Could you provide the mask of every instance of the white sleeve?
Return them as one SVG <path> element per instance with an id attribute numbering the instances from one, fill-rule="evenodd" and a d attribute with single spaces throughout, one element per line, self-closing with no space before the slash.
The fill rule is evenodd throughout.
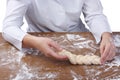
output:
<path id="1" fill-rule="evenodd" d="M 85 21 L 90 29 L 90 30 L 94 36 L 96 40 L 97 43 L 99 43 L 101 39 L 101 36 L 103 32 L 110 32 L 111 33 L 112 32 L 110 28 L 109 24 L 106 17 L 103 13 L 103 8 L 101 4 L 100 0 L 86 0 L 84 4 L 84 6 L 82 10 L 83 10 L 83 13 L 85 17 Z"/>
<path id="2" fill-rule="evenodd" d="M 26 2 L 30 0 L 8 0 L 7 5 L 6 16 L 3 22 L 3 27 L 2 34 L 5 40 L 9 42 L 14 45 L 14 46 L 20 50 L 22 50 L 22 42 L 23 38 L 27 33 L 22 30 L 21 31 L 21 27 L 23 24 L 23 18 L 26 12 L 28 6 L 28 2 Z"/>

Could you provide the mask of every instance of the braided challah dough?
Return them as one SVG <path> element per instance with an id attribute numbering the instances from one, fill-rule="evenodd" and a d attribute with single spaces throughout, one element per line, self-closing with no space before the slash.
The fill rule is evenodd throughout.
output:
<path id="1" fill-rule="evenodd" d="M 95 64 L 100 64 L 100 57 L 95 55 L 76 55 L 71 53 L 71 52 L 64 50 L 63 50 L 57 54 L 64 55 L 66 55 L 71 63 L 74 64 L 84 64 L 88 65 Z"/>

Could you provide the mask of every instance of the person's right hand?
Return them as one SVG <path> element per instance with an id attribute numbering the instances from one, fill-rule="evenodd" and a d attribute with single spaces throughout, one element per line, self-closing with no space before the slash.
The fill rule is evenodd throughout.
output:
<path id="1" fill-rule="evenodd" d="M 44 55 L 48 57 L 52 57 L 60 60 L 66 60 L 67 58 L 67 56 L 59 55 L 57 52 L 61 51 L 62 49 L 56 42 L 49 38 L 45 37 L 37 37 L 30 35 L 26 35 L 23 40 L 24 47 L 25 46 L 35 48 L 42 52 L 43 54 L 44 52 Z"/>

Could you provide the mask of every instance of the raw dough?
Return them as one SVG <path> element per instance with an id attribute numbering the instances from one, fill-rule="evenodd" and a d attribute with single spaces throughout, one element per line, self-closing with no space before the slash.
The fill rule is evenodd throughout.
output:
<path id="1" fill-rule="evenodd" d="M 88 65 L 95 64 L 100 64 L 100 57 L 95 55 L 77 55 L 73 54 L 70 52 L 66 50 L 63 50 L 57 54 L 64 55 L 66 55 L 71 63 L 74 64 L 84 64 Z"/>

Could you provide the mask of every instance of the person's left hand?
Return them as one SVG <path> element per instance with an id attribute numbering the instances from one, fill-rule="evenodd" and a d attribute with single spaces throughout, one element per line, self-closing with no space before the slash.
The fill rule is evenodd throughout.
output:
<path id="1" fill-rule="evenodd" d="M 115 50 L 116 50 L 114 42 L 111 34 L 107 32 L 106 32 L 102 34 L 102 37 L 100 45 L 101 61 L 101 64 L 103 64 L 107 61 L 112 60 L 115 55 Z"/>

